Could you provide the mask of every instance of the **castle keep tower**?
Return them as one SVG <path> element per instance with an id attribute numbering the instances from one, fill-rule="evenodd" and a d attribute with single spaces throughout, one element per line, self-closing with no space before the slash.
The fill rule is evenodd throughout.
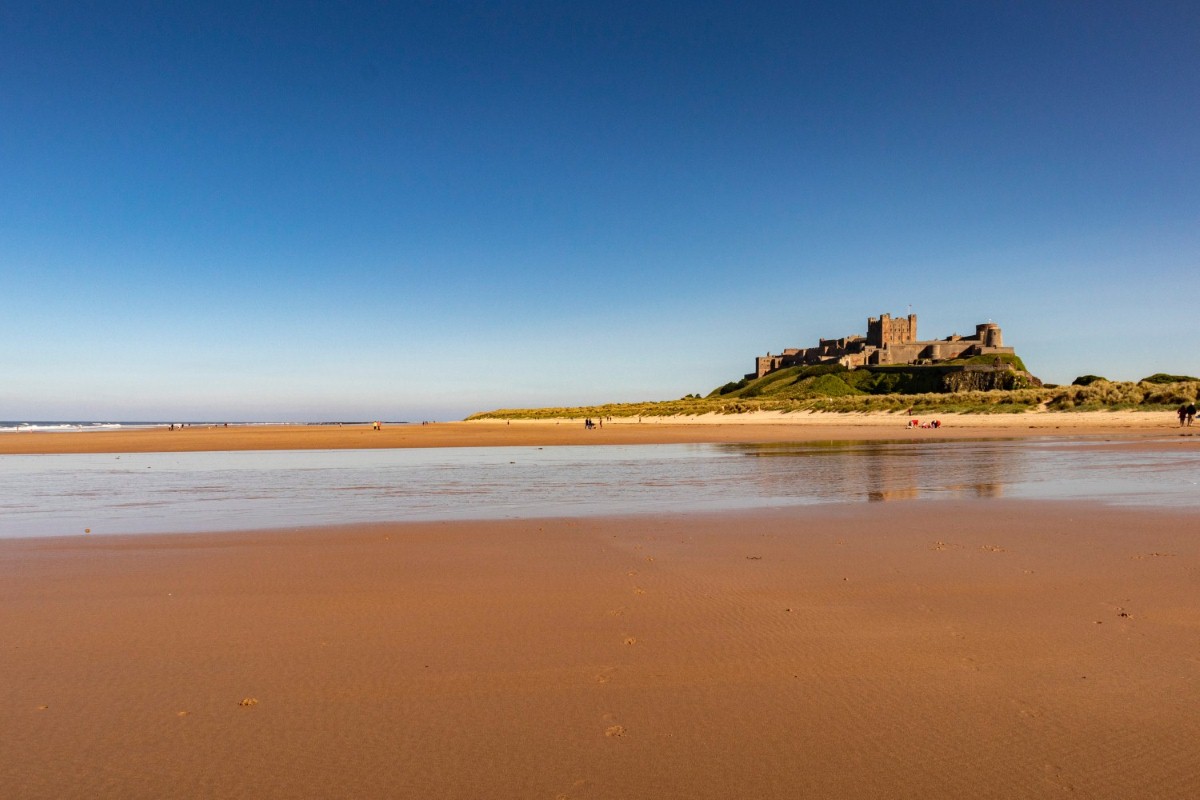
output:
<path id="1" fill-rule="evenodd" d="M 917 318 L 916 314 L 910 314 L 905 318 L 892 319 L 889 314 L 882 314 L 879 318 L 874 317 L 868 318 L 867 344 L 874 347 L 883 348 L 891 344 L 902 344 L 917 341 Z"/>

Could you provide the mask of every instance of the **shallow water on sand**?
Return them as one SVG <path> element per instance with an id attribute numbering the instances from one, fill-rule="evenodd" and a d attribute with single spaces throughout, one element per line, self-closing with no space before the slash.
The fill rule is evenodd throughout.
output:
<path id="1" fill-rule="evenodd" d="M 1151 449 L 1048 440 L 929 442 L 833 442 L 775 445 L 669 445 L 40 455 L 0 456 L 0 537 L 120 533 L 207 531 L 399 520 L 486 519 L 728 510 L 823 503 L 955 498 L 1076 499 L 1114 504 L 1200 508 L 1200 451 L 1193 449 Z"/>

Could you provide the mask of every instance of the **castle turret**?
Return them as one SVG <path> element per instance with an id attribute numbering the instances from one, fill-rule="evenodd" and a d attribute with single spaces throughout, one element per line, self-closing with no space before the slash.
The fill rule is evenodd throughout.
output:
<path id="1" fill-rule="evenodd" d="M 997 324 L 989 322 L 976 325 L 976 337 L 984 347 L 1002 347 L 1003 345 L 1001 329 Z"/>

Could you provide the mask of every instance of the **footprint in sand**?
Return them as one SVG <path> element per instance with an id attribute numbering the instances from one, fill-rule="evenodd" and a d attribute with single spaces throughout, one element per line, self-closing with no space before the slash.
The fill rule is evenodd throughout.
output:
<path id="1" fill-rule="evenodd" d="M 636 595 L 643 595 L 646 593 L 645 590 L 639 587 L 635 587 L 632 592 Z"/>
<path id="2" fill-rule="evenodd" d="M 609 724 L 605 731 L 605 737 L 617 738 L 625 735 L 626 731 L 623 725 L 617 723 L 616 715 L 611 713 L 607 713 L 602 716 L 602 720 Z"/>
<path id="3" fill-rule="evenodd" d="M 1020 716 L 1027 718 L 1035 719 L 1041 717 L 1043 712 L 1039 709 L 1023 701 L 1016 701 L 1017 703 Z"/>
<path id="4" fill-rule="evenodd" d="M 1052 764 L 1045 764 L 1044 769 L 1045 779 L 1050 783 L 1068 792 L 1074 792 L 1076 788 L 1069 778 L 1065 776 L 1063 767 Z"/>
<path id="5" fill-rule="evenodd" d="M 588 782 L 584 779 L 580 779 L 575 781 L 572 788 L 578 790 L 585 786 Z M 560 793 L 555 796 L 555 800 L 571 800 L 571 795 L 564 793 Z"/>
<path id="6" fill-rule="evenodd" d="M 594 678 L 595 682 L 599 684 L 605 684 L 611 681 L 617 669 L 613 667 L 606 667 L 599 672 Z"/>
<path id="7" fill-rule="evenodd" d="M 637 644 L 637 639 L 631 636 L 627 636 L 623 641 L 624 645 L 631 646 Z"/>

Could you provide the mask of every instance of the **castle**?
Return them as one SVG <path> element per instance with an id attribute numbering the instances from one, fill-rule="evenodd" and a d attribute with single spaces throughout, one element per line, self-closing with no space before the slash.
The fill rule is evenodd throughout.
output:
<path id="1" fill-rule="evenodd" d="M 760 356 L 756 359 L 755 371 L 744 376 L 752 380 L 784 367 L 836 363 L 851 369 L 864 366 L 898 364 L 923 365 L 982 355 L 1014 354 L 1014 348 L 1003 346 L 1001 327 L 991 322 L 977 324 L 974 336 L 962 336 L 955 334 L 941 340 L 917 340 L 917 318 L 915 314 L 894 318 L 887 314 L 868 319 L 866 336 L 853 335 L 836 339 L 820 339 L 818 346 L 802 349 L 785 349 L 781 354 Z"/>

